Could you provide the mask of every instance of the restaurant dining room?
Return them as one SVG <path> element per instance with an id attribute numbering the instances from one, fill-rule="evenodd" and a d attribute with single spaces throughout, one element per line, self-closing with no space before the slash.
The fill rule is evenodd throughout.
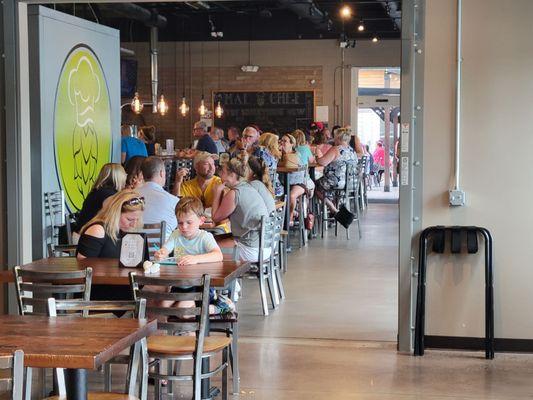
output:
<path id="1" fill-rule="evenodd" d="M 508 251 L 508 223 L 523 226 L 529 216 L 510 213 L 507 224 L 495 219 L 492 186 L 485 175 L 524 183 L 486 162 L 483 175 L 470 156 L 485 157 L 504 147 L 495 128 L 485 127 L 496 147 L 474 129 L 481 115 L 496 124 L 500 119 L 485 113 L 494 103 L 506 111 L 507 101 L 490 90 L 498 86 L 505 95 L 524 95 L 510 76 L 528 76 L 521 63 L 472 65 L 473 61 L 498 58 L 492 49 L 478 44 L 494 37 L 495 22 L 512 31 L 522 46 L 531 46 L 520 34 L 533 14 L 533 4 L 519 0 L 487 0 L 274 0 L 242 1 L 225 0 L 156 2 L 4 0 L 0 6 L 2 28 L 0 152 L 3 162 L 0 173 L 0 400 L 269 399 L 523 399 L 531 397 L 533 322 L 515 312 L 533 302 L 526 287 L 528 246 L 521 242 L 521 251 Z M 517 47 L 506 48 L 507 60 L 517 58 Z M 515 120 L 513 130 L 527 129 Z"/>

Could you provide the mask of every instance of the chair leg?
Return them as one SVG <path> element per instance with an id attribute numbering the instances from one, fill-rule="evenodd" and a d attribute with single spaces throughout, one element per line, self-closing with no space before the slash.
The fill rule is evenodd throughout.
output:
<path id="1" fill-rule="evenodd" d="M 26 367 L 25 369 L 24 367 L 25 373 L 25 380 L 24 395 L 24 399 L 27 400 L 31 400 L 32 388 L 32 381 L 33 369 L 30 367 Z"/>
<path id="2" fill-rule="evenodd" d="M 233 323 L 232 332 L 232 336 L 231 353 L 230 353 L 232 369 L 233 391 L 234 394 L 239 394 L 240 388 L 240 383 L 239 360 L 239 350 L 238 346 L 239 330 L 239 326 L 238 322 Z"/>
<path id="3" fill-rule="evenodd" d="M 174 364 L 173 360 L 167 360 L 166 364 L 167 371 L 167 375 L 172 375 L 174 370 Z M 174 392 L 174 381 L 172 380 L 168 380 L 167 383 L 167 395 L 172 396 Z"/>
<path id="4" fill-rule="evenodd" d="M 286 297 L 282 280 L 282 278 L 279 267 L 278 269 L 277 267 L 275 270 L 275 276 L 278 287 L 278 288 L 280 299 L 285 299 Z"/>
<path id="5" fill-rule="evenodd" d="M 322 204 L 321 223 L 321 238 L 325 238 L 324 237 L 325 228 L 327 224 L 327 207 L 325 201 L 323 201 Z"/>
<path id="6" fill-rule="evenodd" d="M 258 280 L 259 286 L 262 305 L 263 314 L 264 316 L 268 316 L 269 312 L 268 311 L 268 305 L 266 297 L 266 291 L 264 279 L 263 267 L 259 266 L 258 275 Z"/>
<path id="7" fill-rule="evenodd" d="M 39 372 L 39 383 L 41 394 L 41 398 L 45 398 L 49 396 L 48 395 L 46 387 L 46 369 L 44 368 L 42 368 L 38 370 Z"/>
<path id="8" fill-rule="evenodd" d="M 110 392 L 111 390 L 111 366 L 109 363 L 105 363 L 103 367 L 104 377 L 104 392 Z"/>
<path id="9" fill-rule="evenodd" d="M 227 400 L 228 398 L 228 347 L 227 347 L 223 349 L 222 354 L 222 364 L 226 364 L 222 371 L 222 400 Z"/>
<path id="10" fill-rule="evenodd" d="M 267 279 L 271 301 L 272 304 L 274 309 L 278 309 L 277 308 L 279 304 L 279 296 L 277 288 L 276 278 L 273 273 L 272 263 L 272 259 L 271 259 L 267 267 Z"/>
<path id="11" fill-rule="evenodd" d="M 161 380 L 157 378 L 153 378 L 155 379 L 154 386 L 154 396 L 156 400 L 160 400 L 161 398 Z M 161 361 L 159 360 L 155 363 L 154 370 L 155 374 L 159 375 L 160 373 L 160 365 Z"/>

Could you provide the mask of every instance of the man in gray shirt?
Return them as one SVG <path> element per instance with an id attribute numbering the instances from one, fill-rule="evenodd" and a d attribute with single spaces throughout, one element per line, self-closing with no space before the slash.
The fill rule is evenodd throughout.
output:
<path id="1" fill-rule="evenodd" d="M 145 182 L 146 183 L 137 190 L 145 198 L 145 206 L 143 216 L 143 223 L 148 224 L 159 223 L 164 220 L 167 224 L 166 235 L 167 239 L 177 226 L 177 221 L 175 213 L 175 208 L 179 200 L 177 196 L 169 193 L 163 188 L 166 180 L 166 175 L 165 166 L 163 160 L 158 157 L 150 156 L 143 161 L 141 168 Z"/>

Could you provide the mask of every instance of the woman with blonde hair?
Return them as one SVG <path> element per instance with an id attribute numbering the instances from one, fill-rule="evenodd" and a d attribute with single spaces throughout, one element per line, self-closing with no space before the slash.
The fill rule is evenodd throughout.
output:
<path id="1" fill-rule="evenodd" d="M 102 167 L 96 180 L 90 192 L 85 199 L 82 208 L 79 213 L 77 225 L 80 229 L 100 211 L 107 198 L 124 189 L 126 183 L 127 175 L 122 165 L 115 163 L 107 163 Z"/>
<path id="2" fill-rule="evenodd" d="M 275 196 L 283 196 L 283 187 L 276 172 L 278 163 L 282 156 L 282 154 L 279 148 L 279 137 L 273 133 L 267 132 L 261 135 L 258 140 L 259 145 L 254 151 L 252 155 L 263 161 L 268 168 L 274 190 Z"/>
<path id="3" fill-rule="evenodd" d="M 296 145 L 295 149 L 298 153 L 300 157 L 300 161 L 305 165 L 315 162 L 315 158 L 308 143 L 305 135 L 302 130 L 296 129 L 298 130 L 293 131 L 292 135 L 296 141 Z"/>
<path id="4" fill-rule="evenodd" d="M 142 216 L 144 209 L 144 199 L 136 192 L 132 190 L 124 190 L 108 198 L 105 205 L 94 218 L 89 221 L 81 230 L 81 235 L 77 248 L 77 259 L 83 259 L 88 257 L 107 258 L 119 258 L 120 254 L 122 233 L 136 230 L 142 227 Z M 128 287 L 119 288 L 112 285 L 93 285 L 91 292 L 91 299 L 123 300 L 132 298 Z M 146 247 L 144 257 L 148 259 L 148 251 Z"/>
<path id="5" fill-rule="evenodd" d="M 260 227 L 261 217 L 269 215 L 265 201 L 259 191 L 247 182 L 250 174 L 247 154 L 232 159 L 222 167 L 220 174 L 223 183 L 216 187 L 212 209 L 212 218 L 214 223 L 218 224 L 222 221 L 229 218 L 238 251 L 238 255 L 241 260 L 254 262 L 258 262 Z M 264 249 L 266 258 L 270 255 L 269 249 Z"/>

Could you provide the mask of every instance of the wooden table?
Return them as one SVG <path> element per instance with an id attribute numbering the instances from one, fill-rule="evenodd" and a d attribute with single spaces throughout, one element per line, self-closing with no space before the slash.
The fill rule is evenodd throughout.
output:
<path id="1" fill-rule="evenodd" d="M 297 167 L 286 167 L 278 166 L 276 170 L 279 175 L 283 185 L 287 201 L 288 203 L 290 200 L 290 195 L 289 174 L 291 173 L 305 171 L 306 167 L 305 166 Z M 290 208 L 288 205 L 285 210 L 284 226 L 284 230 L 289 231 L 290 215 Z"/>
<path id="2" fill-rule="evenodd" d="M 66 368 L 67 388 L 67 399 L 87 399 L 87 391 L 86 370 L 97 368 L 137 342 L 153 333 L 157 330 L 157 320 L 152 321 L 129 319 L 108 319 L 104 323 L 96 323 L 95 319 L 76 317 L 53 317 L 0 315 L 0 353 L 11 353 L 17 349 L 23 349 L 25 366 L 41 368 Z"/>
<path id="3" fill-rule="evenodd" d="M 69 271 L 83 269 L 90 266 L 93 270 L 92 284 L 97 284 L 120 285 L 129 285 L 129 272 L 134 271 L 139 275 L 144 275 L 143 268 L 127 268 L 119 267 L 118 263 L 118 259 L 100 258 L 87 258 L 80 261 L 74 257 L 59 257 L 42 259 L 23 265 L 22 269 L 42 271 Z M 158 276 L 167 278 L 184 279 L 200 278 L 203 274 L 209 274 L 211 278 L 211 286 L 221 288 L 228 287 L 230 283 L 247 272 L 250 267 L 250 263 L 230 260 L 220 262 L 199 264 L 187 266 L 165 265 L 161 265 L 159 274 L 152 274 L 149 276 Z M 0 271 L 0 283 L 14 282 L 13 271 Z"/>

